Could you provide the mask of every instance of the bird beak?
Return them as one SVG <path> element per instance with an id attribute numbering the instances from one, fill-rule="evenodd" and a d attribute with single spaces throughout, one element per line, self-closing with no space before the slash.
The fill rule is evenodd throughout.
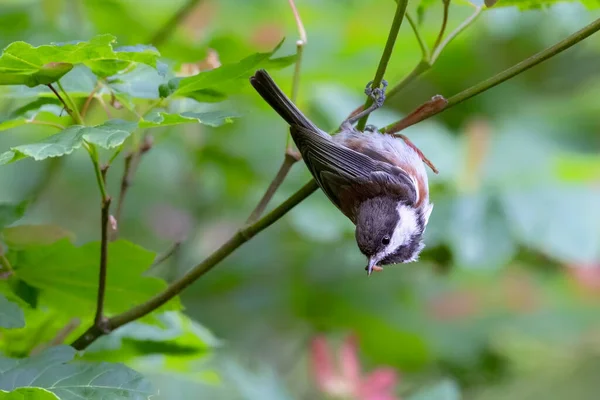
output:
<path id="1" fill-rule="evenodd" d="M 373 268 L 377 263 L 378 261 L 376 257 L 374 256 L 373 256 L 369 258 L 367 269 L 368 276 L 370 276 L 373 270 Z"/>

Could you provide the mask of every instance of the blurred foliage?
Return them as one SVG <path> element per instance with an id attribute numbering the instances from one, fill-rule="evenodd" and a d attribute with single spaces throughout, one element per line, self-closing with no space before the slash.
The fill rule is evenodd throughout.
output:
<path id="1" fill-rule="evenodd" d="M 155 294 L 221 245 L 248 217 L 281 164 L 287 128 L 245 81 L 256 68 L 267 68 L 286 91 L 291 87 L 297 30 L 287 1 L 200 0 L 158 44 L 153 38 L 187 0 L 0 0 L 0 46 L 30 55 L 26 68 L 4 54 L 0 59 L 0 84 L 20 83 L 24 86 L 0 86 L 0 164 L 21 161 L 0 167 L 0 350 L 0 399 L 140 398 L 177 399 L 320 399 L 311 364 L 310 341 L 320 333 L 337 342 L 351 332 L 356 335 L 361 368 L 368 372 L 388 365 L 400 374 L 396 395 L 406 399 L 595 399 L 598 393 L 600 284 L 600 104 L 598 100 L 600 45 L 596 36 L 507 82 L 404 132 L 441 171 L 430 177 L 434 209 L 426 234 L 426 248 L 419 263 L 395 266 L 366 280 L 363 259 L 355 245 L 353 226 L 318 191 L 159 311 L 96 341 L 78 360 L 70 347 L 51 345 L 76 339 L 92 322 L 97 283 L 100 203 L 92 166 L 82 147 L 85 141 L 97 144 L 100 158 L 108 161 L 120 149 L 107 176 L 108 193 L 118 194 L 126 154 L 141 143 L 142 128 L 153 134 L 154 144 L 141 160 L 118 222 L 121 240 L 110 243 L 107 312 L 121 312 Z M 599 17 L 596 1 L 574 2 L 500 0 L 445 49 L 432 68 L 368 120 L 380 126 L 393 122 L 435 94 L 450 96 L 528 57 Z M 324 130 L 332 130 L 363 100 L 362 91 L 375 72 L 393 15 L 394 0 L 296 1 L 309 38 L 303 54 L 298 105 Z M 385 79 L 396 83 L 413 69 L 422 55 L 408 23 L 403 25 Z M 58 78 L 79 108 L 93 90 L 96 95 L 85 118 L 89 127 L 74 126 L 44 83 Z M 409 11 L 419 16 L 422 38 L 431 45 L 440 31 L 442 1 L 409 1 Z M 298 162 L 272 201 L 278 205 L 309 179 L 308 170 Z M 472 8 L 457 0 L 450 5 L 448 29 L 454 29 L 472 13 Z M 56 142 L 57 127 L 34 124 L 34 120 L 66 127 L 70 140 Z M 86 387 L 70 394 L 58 382 L 90 381 Z M 152 261 L 184 238 L 172 256 L 158 266 Z M 60 51 L 62 47 L 87 49 L 87 56 Z M 68 158 L 44 158 L 72 153 Z M 45 68 L 46 61 L 62 63 Z"/>

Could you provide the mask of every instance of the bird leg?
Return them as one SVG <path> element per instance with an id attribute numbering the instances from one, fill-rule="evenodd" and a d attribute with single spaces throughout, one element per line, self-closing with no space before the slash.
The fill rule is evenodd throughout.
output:
<path id="1" fill-rule="evenodd" d="M 389 83 L 385 80 L 381 80 L 381 88 L 372 88 L 373 81 L 371 81 L 366 85 L 365 90 L 365 94 L 373 100 L 373 104 L 369 108 L 349 117 L 349 118 L 342 123 L 342 126 L 347 124 L 351 126 L 355 124 L 359 120 L 379 108 L 383 106 L 385 99 L 385 91 Z"/>

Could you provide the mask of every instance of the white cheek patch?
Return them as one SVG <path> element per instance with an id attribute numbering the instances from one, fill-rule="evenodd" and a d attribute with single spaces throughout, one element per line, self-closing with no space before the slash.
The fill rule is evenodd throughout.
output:
<path id="1" fill-rule="evenodd" d="M 393 253 L 401 246 L 408 242 L 413 234 L 418 231 L 417 215 L 413 208 L 399 203 L 397 210 L 399 216 L 399 220 L 398 224 L 395 228 L 389 244 L 376 256 L 380 260 L 384 258 L 388 255 Z"/>

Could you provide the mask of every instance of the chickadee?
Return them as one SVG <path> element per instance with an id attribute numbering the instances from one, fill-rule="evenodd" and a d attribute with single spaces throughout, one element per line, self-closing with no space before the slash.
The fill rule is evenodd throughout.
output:
<path id="1" fill-rule="evenodd" d="M 290 126 L 291 135 L 314 179 L 333 204 L 356 225 L 355 237 L 360 251 L 369 258 L 366 268 L 369 276 L 373 270 L 382 270 L 381 266 L 415 261 L 423 248 L 422 236 L 433 208 L 429 200 L 428 179 L 423 162 L 418 152 L 402 140 L 372 129 L 361 132 L 352 126 L 360 118 L 383 104 L 385 88 L 372 90 L 369 83 L 365 92 L 374 99 L 373 106 L 343 122 L 339 133 L 332 136 L 317 127 L 314 123 L 307 119 L 279 88 L 265 70 L 259 70 L 249 79 L 252 85 L 260 95 Z"/>

